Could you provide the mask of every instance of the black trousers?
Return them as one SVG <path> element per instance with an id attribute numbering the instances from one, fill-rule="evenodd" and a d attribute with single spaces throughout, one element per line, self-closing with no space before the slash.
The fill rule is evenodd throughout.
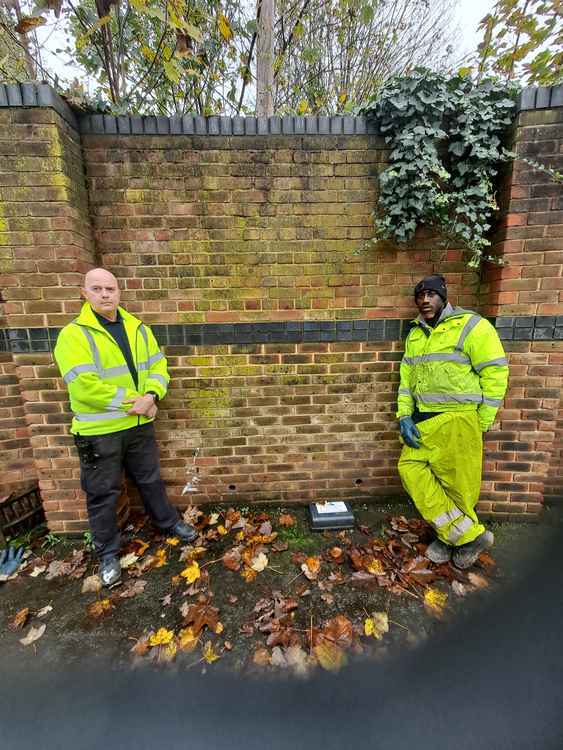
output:
<path id="1" fill-rule="evenodd" d="M 174 526 L 179 517 L 177 511 L 167 498 L 165 487 L 160 475 L 160 464 L 153 423 L 147 423 L 133 428 L 106 435 L 92 436 L 74 436 L 80 458 L 81 476 L 81 485 L 87 497 L 87 506 L 90 528 L 96 553 L 101 558 L 118 554 L 120 547 L 120 535 L 117 524 L 116 510 L 122 487 L 123 468 L 136 484 L 147 512 L 163 531 Z"/>

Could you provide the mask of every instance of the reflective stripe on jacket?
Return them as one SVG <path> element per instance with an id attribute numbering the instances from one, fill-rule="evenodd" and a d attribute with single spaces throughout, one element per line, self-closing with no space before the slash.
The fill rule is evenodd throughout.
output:
<path id="1" fill-rule="evenodd" d="M 137 390 L 122 351 L 115 340 L 98 321 L 89 303 L 85 303 L 78 317 L 62 329 L 58 337 L 54 352 L 55 359 L 69 392 L 71 409 L 74 415 L 71 428 L 71 433 L 89 435 L 112 433 L 152 421 L 144 416 L 130 416 L 125 413 L 132 405 L 123 403 L 153 390 L 161 399 L 166 395 L 169 381 L 166 358 L 160 350 L 151 329 L 121 307 L 119 309 L 138 376 Z"/>
<path id="2" fill-rule="evenodd" d="M 452 307 L 448 302 L 435 328 L 428 326 L 420 317 L 406 339 L 404 356 L 400 368 L 400 382 L 397 417 L 410 416 L 416 406 L 420 412 L 448 412 L 477 410 L 481 427 L 484 431 L 491 426 L 504 397 L 508 382 L 508 360 L 495 328 L 485 319 L 471 311 Z"/>

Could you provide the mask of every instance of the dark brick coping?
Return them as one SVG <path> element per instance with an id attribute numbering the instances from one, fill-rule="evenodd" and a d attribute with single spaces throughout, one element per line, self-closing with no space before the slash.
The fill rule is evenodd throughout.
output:
<path id="1" fill-rule="evenodd" d="M 411 320 L 385 319 L 355 320 L 204 324 L 173 324 L 167 325 L 155 324 L 151 327 L 162 346 L 185 346 L 271 343 L 366 342 L 386 341 L 390 342 L 403 340 L 411 327 Z M 506 341 L 563 341 L 563 316 L 525 316 L 511 317 L 504 316 L 489 320 L 496 326 L 501 338 Z M 0 351 L 16 353 L 37 352 L 48 352 L 53 350 L 60 328 L 18 328 L 0 330 Z"/>
<path id="2" fill-rule="evenodd" d="M 365 117 L 349 115 L 323 116 L 245 117 L 202 116 L 190 114 L 180 117 L 86 114 L 76 114 L 61 96 L 49 84 L 31 82 L 18 84 L 0 84 L 0 107 L 52 107 L 73 127 L 83 134 L 178 135 L 231 136 L 302 135 L 355 135 L 377 133 L 376 123 L 366 121 Z M 529 87 L 522 90 L 517 105 L 518 111 L 563 107 L 563 84 L 550 87 Z"/>

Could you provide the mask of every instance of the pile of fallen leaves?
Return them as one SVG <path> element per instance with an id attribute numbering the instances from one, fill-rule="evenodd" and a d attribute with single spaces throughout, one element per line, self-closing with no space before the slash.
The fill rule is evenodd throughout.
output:
<path id="1" fill-rule="evenodd" d="M 443 618 L 448 610 L 450 594 L 460 596 L 489 584 L 482 570 L 493 570 L 494 562 L 486 552 L 480 556 L 479 571 L 459 571 L 449 563 L 436 565 L 423 556 L 434 535 L 431 529 L 422 519 L 391 518 L 382 535 L 373 537 L 368 527 L 358 526 L 358 532 L 323 532 L 327 547 L 317 556 L 290 552 L 288 542 L 279 540 L 279 531 L 296 525 L 296 519 L 291 514 L 243 513 L 232 508 L 223 512 L 205 513 L 192 505 L 183 517 L 199 532 L 194 544 L 182 545 L 176 537 L 165 537 L 145 527 L 146 519 L 138 518 L 126 529 L 130 538 L 122 552 L 123 585 L 108 592 L 100 587 L 96 562 L 83 550 L 75 550 L 63 560 L 55 559 L 53 552 L 28 557 L 19 575 L 32 577 L 80 579 L 86 618 L 100 621 L 144 591 L 151 572 L 174 563 L 177 573 L 170 576 L 169 590 L 160 601 L 162 608 L 170 607 L 177 624 L 173 629 L 155 626 L 137 634 L 131 650 L 135 664 L 168 664 L 185 654 L 188 666 L 211 664 L 233 649 L 233 641 L 241 638 L 249 667 L 288 669 L 303 675 L 318 666 L 331 671 L 340 669 L 350 654 L 367 654 L 388 636 L 391 626 L 405 627 L 389 619 L 388 611 L 372 611 L 354 616 L 338 609 L 338 587 L 385 591 L 387 595 L 417 600 L 432 618 Z M 214 604 L 213 573 L 217 564 L 226 570 L 221 579 L 232 574 L 251 588 L 260 580 L 259 594 L 244 614 L 242 626 L 232 633 L 221 621 L 219 608 Z M 54 609 L 50 604 L 35 613 L 23 608 L 10 622 L 10 628 L 18 631 L 31 626 L 20 642 L 26 646 L 34 643 L 45 633 L 46 624 L 40 621 Z M 332 615 L 323 620 L 304 604 L 315 595 Z M 290 574 L 272 564 L 274 557 L 288 551 L 285 562 L 290 564 Z M 242 607 L 236 594 L 227 595 L 229 605 Z M 273 570 L 278 576 L 274 586 L 264 572 Z"/>

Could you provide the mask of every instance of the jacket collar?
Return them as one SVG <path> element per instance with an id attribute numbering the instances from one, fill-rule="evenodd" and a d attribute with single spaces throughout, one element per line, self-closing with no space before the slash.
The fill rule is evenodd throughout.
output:
<path id="1" fill-rule="evenodd" d="M 448 301 L 442 310 L 442 311 L 434 328 L 436 328 L 440 323 L 449 318 L 456 317 L 468 314 L 476 314 L 471 311 L 460 307 L 453 307 Z M 423 317 L 419 314 L 412 322 L 420 326 L 424 329 L 429 330 L 433 328 L 427 324 Z"/>
<path id="2" fill-rule="evenodd" d="M 105 332 L 104 328 L 98 320 L 89 302 L 85 302 L 82 307 L 80 313 L 74 322 L 80 325 L 85 325 Z M 125 325 L 138 325 L 142 322 L 133 315 L 129 313 L 119 305 L 118 311 Z"/>

